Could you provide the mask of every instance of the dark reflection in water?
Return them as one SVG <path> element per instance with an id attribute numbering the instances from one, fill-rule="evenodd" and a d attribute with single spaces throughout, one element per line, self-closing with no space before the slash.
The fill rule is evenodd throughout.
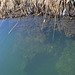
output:
<path id="1" fill-rule="evenodd" d="M 72 24 L 73 26 L 75 22 L 73 19 L 73 21 L 66 19 L 65 18 L 65 22 L 63 18 L 59 19 L 61 20 L 57 19 L 56 24 L 54 18 L 49 18 L 51 19 L 46 18 L 39 16 L 41 17 L 27 17 L 23 19 L 19 19 L 19 21 L 18 23 L 18 19 L 9 19 L 0 21 L 0 75 L 47 75 L 45 74 L 50 75 L 74 75 L 75 73 L 74 68 L 75 70 L 75 58 L 74 60 L 75 54 L 75 48 L 74 29 L 74 25 L 73 28 L 71 26 L 71 31 L 69 28 Z M 70 24 L 67 28 L 67 23 L 68 21 L 71 25 Z M 54 36 L 54 41 L 53 38 L 53 34 Z M 65 29 L 66 27 L 67 29 L 67 30 Z M 70 37 L 72 38 L 67 38 Z"/>

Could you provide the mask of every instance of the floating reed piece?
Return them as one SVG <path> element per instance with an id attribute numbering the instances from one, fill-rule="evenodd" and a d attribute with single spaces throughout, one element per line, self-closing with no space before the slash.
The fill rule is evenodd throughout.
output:
<path id="1" fill-rule="evenodd" d="M 8 33 L 9 35 L 11 33 L 13 29 L 17 26 L 20 20 L 19 18 L 17 22 Z"/>
<path id="2" fill-rule="evenodd" d="M 65 15 L 69 16 L 70 15 L 74 16 L 75 14 L 75 0 L 0 0 L 0 19 L 7 18 L 12 18 L 16 17 L 27 16 L 32 15 L 36 13 L 39 14 L 40 12 L 43 16 L 44 14 L 52 16 L 53 14 L 53 17 L 56 13 L 57 16 L 61 16 Z"/>

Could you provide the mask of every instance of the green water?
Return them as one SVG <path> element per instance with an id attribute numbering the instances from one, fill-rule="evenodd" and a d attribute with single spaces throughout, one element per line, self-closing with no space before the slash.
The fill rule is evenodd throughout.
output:
<path id="1" fill-rule="evenodd" d="M 0 23 L 0 75 L 75 75 L 75 38 L 70 38 L 66 37 L 63 33 L 61 33 L 58 31 L 55 32 L 54 37 L 54 41 L 53 38 L 53 30 L 49 30 L 48 25 L 49 27 L 49 23 L 47 22 L 44 23 L 45 18 L 41 17 L 27 17 L 23 19 L 19 19 L 19 22 L 18 21 L 18 19 L 13 19 L 1 20 Z M 51 21 L 50 25 L 53 25 L 54 23 L 54 19 L 52 18 L 47 20 L 50 22 Z M 16 24 L 17 22 L 17 25 L 14 24 Z"/>

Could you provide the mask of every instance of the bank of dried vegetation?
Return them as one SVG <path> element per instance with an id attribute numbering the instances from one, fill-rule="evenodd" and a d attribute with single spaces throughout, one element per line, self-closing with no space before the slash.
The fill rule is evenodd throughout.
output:
<path id="1" fill-rule="evenodd" d="M 56 16 L 54 15 L 60 16 L 64 15 L 62 16 L 66 15 L 64 16 L 75 16 L 75 0 L 0 0 L 0 19 L 7 18 L 21 17 L 26 16 L 40 15 L 47 16 L 47 15 L 51 17 L 52 16 Z"/>
<path id="2" fill-rule="evenodd" d="M 65 35 L 70 37 L 73 36 L 74 38 L 75 32 L 75 0 L 0 0 L 0 19 L 15 18 L 19 18 L 29 16 L 36 16 L 41 15 L 47 17 L 55 17 L 55 22 L 56 23 L 52 25 L 53 29 L 53 40 L 54 38 L 54 34 L 57 28 L 60 32 L 64 30 Z M 60 16 L 71 17 L 71 20 L 70 18 L 69 25 L 67 21 L 61 21 L 61 24 L 60 22 L 56 20 L 57 18 L 58 17 L 62 17 Z M 9 32 L 9 33 L 13 30 L 16 25 L 14 25 L 14 26 Z M 43 22 L 46 22 L 46 20 L 45 18 Z M 43 24 L 40 25 L 44 26 Z M 72 19 L 73 16 L 73 21 Z M 58 28 L 55 27 L 57 26 Z M 43 28 L 42 31 L 44 28 L 43 26 Z"/>

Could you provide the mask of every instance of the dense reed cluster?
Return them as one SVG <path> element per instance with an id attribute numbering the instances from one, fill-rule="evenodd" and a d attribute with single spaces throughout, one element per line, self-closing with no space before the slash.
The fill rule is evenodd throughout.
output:
<path id="1" fill-rule="evenodd" d="M 75 0 L 0 0 L 0 19 L 6 18 L 10 18 L 17 17 L 27 16 L 32 15 L 30 16 L 35 15 L 43 15 L 48 16 L 46 15 L 52 16 L 56 16 L 54 15 L 60 16 L 64 15 L 69 16 L 74 16 L 75 14 Z"/>

